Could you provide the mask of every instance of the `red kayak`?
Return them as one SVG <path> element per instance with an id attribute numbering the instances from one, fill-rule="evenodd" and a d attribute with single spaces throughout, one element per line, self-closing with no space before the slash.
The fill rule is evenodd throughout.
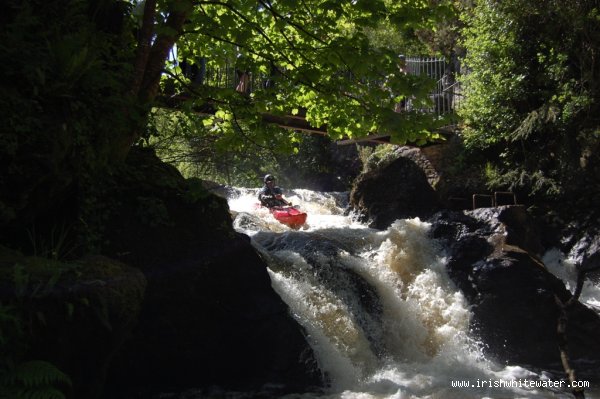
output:
<path id="1" fill-rule="evenodd" d="M 288 206 L 282 207 L 273 207 L 269 209 L 271 213 L 279 222 L 288 226 L 294 229 L 298 229 L 305 224 L 307 218 L 307 214 L 298 209 L 294 207 Z"/>

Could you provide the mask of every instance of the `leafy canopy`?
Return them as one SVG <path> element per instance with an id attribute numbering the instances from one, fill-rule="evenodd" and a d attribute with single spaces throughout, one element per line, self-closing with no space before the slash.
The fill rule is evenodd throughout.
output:
<path id="1" fill-rule="evenodd" d="M 491 155 L 487 160 L 487 174 L 493 187 L 504 187 L 532 194 L 554 197 L 565 195 L 587 180 L 590 186 L 597 186 L 597 174 L 593 170 L 590 154 L 597 153 L 600 121 L 597 116 L 600 109 L 597 58 L 600 40 L 600 9 L 596 2 L 583 0 L 565 2 L 554 0 L 532 2 L 521 0 L 494 1 L 490 0 L 476 0 L 470 12 L 463 15 L 466 26 L 464 33 L 467 55 L 463 63 L 469 72 L 463 80 L 465 99 L 460 110 L 466 125 L 464 136 L 466 144 L 474 151 L 484 150 Z"/>
<path id="2" fill-rule="evenodd" d="M 297 114 L 303 111 L 308 122 L 315 127 L 326 127 L 331 138 L 356 137 L 371 134 L 390 134 L 394 143 L 423 142 L 431 137 L 430 129 L 436 125 L 433 117 L 415 112 L 394 113 L 394 104 L 409 96 L 417 106 L 428 104 L 427 94 L 432 84 L 426 79 L 399 73 L 397 48 L 386 45 L 386 39 L 373 44 L 373 30 L 385 24 L 391 24 L 401 30 L 432 28 L 436 19 L 448 11 L 445 5 L 431 6 L 428 1 L 418 0 L 395 2 L 384 0 L 356 0 L 350 1 L 330 0 L 276 1 L 225 0 L 194 2 L 182 34 L 177 42 L 178 57 L 197 63 L 203 56 L 208 60 L 207 69 L 230 67 L 230 77 L 235 69 L 249 73 L 254 77 L 271 77 L 275 84 L 271 89 L 255 86 L 249 99 L 242 97 L 231 88 L 218 90 L 208 84 L 193 89 L 197 101 L 223 105 L 213 122 L 230 121 L 232 111 L 250 124 L 260 124 L 260 113 L 281 114 Z M 191 83 L 181 76 L 181 71 L 174 62 L 170 72 L 184 84 Z"/>

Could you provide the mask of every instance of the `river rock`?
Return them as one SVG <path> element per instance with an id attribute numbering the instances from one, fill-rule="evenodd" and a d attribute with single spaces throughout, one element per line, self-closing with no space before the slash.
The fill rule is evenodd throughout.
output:
<path id="1" fill-rule="evenodd" d="M 9 324 L 3 323 L 2 337 L 9 340 L 12 355 L 3 351 L 2 355 L 16 362 L 39 360 L 49 362 L 68 375 L 72 382 L 72 388 L 68 394 L 69 398 L 96 398 L 100 395 L 110 364 L 137 322 L 147 280 L 139 270 L 101 256 L 89 256 L 73 262 L 61 262 L 44 258 L 28 256 L 0 247 L 0 302 L 5 305 L 11 305 L 21 316 L 23 335 L 12 336 Z"/>
<path id="2" fill-rule="evenodd" d="M 540 258 L 542 249 L 534 223 L 528 216 L 524 208 L 519 206 L 510 206 L 495 208 L 483 208 L 472 211 L 456 212 L 447 211 L 436 214 L 432 219 L 432 235 L 441 241 L 446 249 L 448 257 L 447 270 L 452 280 L 465 295 L 472 307 L 472 329 L 483 343 L 485 352 L 497 361 L 549 369 L 561 369 L 557 335 L 559 309 L 556 300 L 565 302 L 572 296 L 562 282 L 547 270 Z M 568 342 L 571 359 L 576 366 L 583 366 L 582 373 L 591 364 L 600 365 L 600 343 L 597 338 L 597 333 L 600 329 L 600 319 L 594 311 L 578 302 L 569 309 Z"/>
<path id="3" fill-rule="evenodd" d="M 418 217 L 425 218 L 431 216 L 438 206 L 438 198 L 433 187 L 436 177 L 432 168 L 428 167 L 429 163 L 416 151 L 406 151 L 398 154 L 398 158 L 389 163 L 359 175 L 355 181 L 350 196 L 350 207 L 360 214 L 362 219 L 371 221 L 371 228 L 384 229 L 388 227 L 397 219 Z"/>
<path id="4" fill-rule="evenodd" d="M 207 191 L 201 184 L 189 185 L 174 168 L 163 163 L 150 151 L 132 151 L 130 161 L 135 173 L 125 171 L 114 179 L 119 183 L 109 192 L 120 202 L 108 216 L 107 242 L 103 248 L 104 252 L 142 270 L 148 281 L 148 285 L 138 325 L 124 349 L 113 364 L 109 378 L 106 397 L 147 397 L 160 392 L 181 392 L 188 389 L 217 386 L 232 390 L 255 391 L 267 384 L 279 387 L 280 391 L 300 391 L 322 384 L 321 375 L 302 329 L 291 316 L 287 306 L 272 289 L 265 263 L 252 246 L 248 237 L 234 231 L 226 200 Z"/>

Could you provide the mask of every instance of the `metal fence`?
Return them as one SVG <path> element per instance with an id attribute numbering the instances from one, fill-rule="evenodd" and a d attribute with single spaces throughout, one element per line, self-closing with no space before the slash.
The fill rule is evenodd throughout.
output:
<path id="1" fill-rule="evenodd" d="M 446 59 L 438 57 L 405 57 L 405 72 L 411 75 L 426 76 L 436 81 L 435 88 L 429 95 L 432 105 L 428 108 L 414 109 L 409 98 L 405 106 L 405 110 L 414 110 L 442 115 L 454 113 L 460 105 L 462 96 L 460 84 L 457 78 L 459 68 L 457 64 L 451 64 Z M 217 88 L 233 88 L 241 92 L 249 93 L 259 88 L 263 89 L 273 85 L 273 76 L 247 73 L 236 68 L 234 62 L 225 62 L 220 65 L 215 65 L 201 58 L 196 64 L 189 65 L 184 63 L 179 64 L 185 75 L 192 80 L 193 84 L 204 85 Z"/>
<path id="2" fill-rule="evenodd" d="M 192 81 L 192 85 L 203 85 L 214 88 L 229 88 L 238 89 L 246 93 L 250 93 L 256 88 L 263 88 L 267 87 L 270 77 L 244 72 L 235 67 L 235 62 L 223 62 L 217 65 L 209 62 L 206 58 L 201 58 L 191 65 L 185 62 L 181 62 L 180 66 L 184 75 Z M 239 84 L 243 81 L 243 85 Z"/>
<path id="3" fill-rule="evenodd" d="M 418 76 L 424 75 L 436 81 L 434 90 L 428 95 L 432 101 L 432 107 L 427 109 L 421 109 L 425 112 L 433 112 L 439 115 L 453 113 L 460 105 L 462 94 L 460 84 L 457 78 L 460 68 L 457 62 L 450 64 L 445 58 L 435 57 L 406 57 L 406 73 Z M 410 101 L 408 106 L 410 108 Z"/>

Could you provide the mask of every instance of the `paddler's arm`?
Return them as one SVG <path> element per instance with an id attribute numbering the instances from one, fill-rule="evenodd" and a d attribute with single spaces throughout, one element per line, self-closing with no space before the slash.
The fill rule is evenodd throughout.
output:
<path id="1" fill-rule="evenodd" d="M 284 198 L 283 198 L 282 194 L 276 194 L 275 197 L 278 201 L 279 200 L 283 202 L 288 206 L 292 206 L 292 203 Z"/>

